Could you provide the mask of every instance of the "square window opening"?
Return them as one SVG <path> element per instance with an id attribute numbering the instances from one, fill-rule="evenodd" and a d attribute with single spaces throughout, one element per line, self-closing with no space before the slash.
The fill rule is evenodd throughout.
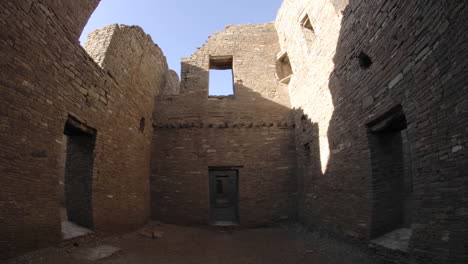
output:
<path id="1" fill-rule="evenodd" d="M 231 56 L 210 56 L 209 67 L 209 86 L 208 93 L 209 97 L 220 97 L 233 96 L 234 94 L 233 57 Z"/>

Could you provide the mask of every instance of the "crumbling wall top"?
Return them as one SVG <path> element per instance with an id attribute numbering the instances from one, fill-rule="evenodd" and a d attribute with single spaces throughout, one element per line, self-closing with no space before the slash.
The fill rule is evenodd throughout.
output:
<path id="1" fill-rule="evenodd" d="M 166 59 L 162 51 L 153 41 L 150 35 L 146 34 L 141 27 L 113 24 L 90 33 L 86 41 L 84 48 L 97 64 L 111 75 L 118 83 L 126 85 L 132 89 L 137 88 L 148 95 L 151 94 L 149 91 L 163 86 L 168 67 Z"/>

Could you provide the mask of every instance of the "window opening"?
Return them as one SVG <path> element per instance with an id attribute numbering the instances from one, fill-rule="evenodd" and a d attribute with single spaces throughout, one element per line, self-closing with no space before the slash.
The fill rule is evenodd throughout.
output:
<path id="1" fill-rule="evenodd" d="M 209 88 L 208 94 L 210 97 L 225 96 L 234 96 L 233 58 L 232 56 L 210 56 L 209 67 Z"/>

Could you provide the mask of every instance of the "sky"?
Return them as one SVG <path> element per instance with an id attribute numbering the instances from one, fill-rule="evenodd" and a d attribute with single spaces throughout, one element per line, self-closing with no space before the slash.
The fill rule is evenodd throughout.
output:
<path id="1" fill-rule="evenodd" d="M 151 36 L 153 40 L 163 51 L 168 61 L 169 67 L 177 72 L 180 79 L 180 59 L 188 57 L 206 42 L 208 36 L 224 29 L 226 25 L 267 23 L 274 21 L 282 0 L 233 0 L 229 1 L 217 0 L 123 0 L 101 0 L 100 4 L 92 15 L 80 38 L 80 43 L 84 43 L 89 32 L 114 23 L 129 25 L 137 25 L 143 28 L 145 32 Z M 217 72 L 210 74 L 210 91 L 212 90 L 211 86 L 219 84 L 219 87 L 212 94 L 227 94 L 233 89 L 220 84 L 232 81 L 232 75 L 227 71 Z"/>

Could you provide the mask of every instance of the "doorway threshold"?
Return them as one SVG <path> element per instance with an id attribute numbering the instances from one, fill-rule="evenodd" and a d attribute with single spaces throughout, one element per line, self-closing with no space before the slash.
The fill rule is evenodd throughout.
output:
<path id="1" fill-rule="evenodd" d="M 412 229 L 406 228 L 401 228 L 395 230 L 375 239 L 371 240 L 370 243 L 373 244 L 381 246 L 388 249 L 394 250 L 398 250 L 403 252 L 407 252 L 408 250 L 409 242 L 411 238 L 412 234 Z"/>
<path id="2" fill-rule="evenodd" d="M 226 227 L 227 226 L 238 226 L 239 224 L 238 222 L 226 221 L 214 221 L 216 222 L 212 222 L 211 225 L 214 226 Z"/>
<path id="3" fill-rule="evenodd" d="M 93 233 L 93 231 L 87 228 L 78 225 L 70 221 L 63 221 L 61 222 L 62 234 L 62 238 L 65 240 L 71 239 L 79 237 L 88 235 Z"/>

